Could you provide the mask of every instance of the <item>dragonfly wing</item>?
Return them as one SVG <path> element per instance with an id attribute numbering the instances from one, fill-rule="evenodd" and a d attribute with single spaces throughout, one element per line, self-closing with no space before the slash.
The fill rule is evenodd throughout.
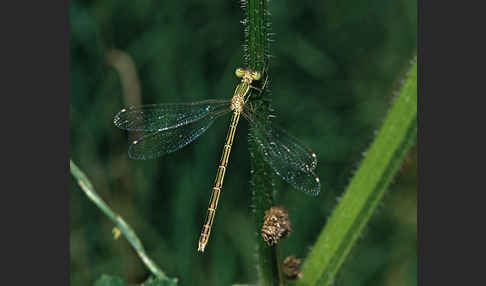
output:
<path id="1" fill-rule="evenodd" d="M 122 110 L 115 115 L 114 119 L 114 123 L 118 128 L 129 131 L 135 131 L 154 132 L 179 127 L 201 119 L 212 114 L 221 112 L 228 109 L 230 105 L 230 99 L 226 100 L 209 100 L 187 103 L 177 103 L 157 104 L 145 105 L 138 107 L 130 107 Z"/>
<path id="2" fill-rule="evenodd" d="M 135 159 L 153 159 L 175 151 L 189 144 L 205 132 L 212 124 L 216 118 L 230 112 L 230 100 L 207 100 L 202 102 L 171 104 L 166 104 L 146 105 L 136 108 L 134 107 L 120 111 L 115 117 L 114 122 L 116 126 L 129 132 L 131 143 L 128 153 L 130 158 Z"/>
<path id="3" fill-rule="evenodd" d="M 228 112 L 222 112 L 220 113 L 211 115 L 184 125 L 169 129 L 154 132 L 150 132 L 133 141 L 128 152 L 131 159 L 153 159 L 173 152 L 187 145 L 192 142 L 205 132 L 212 124 L 217 117 L 227 113 Z"/>
<path id="4" fill-rule="evenodd" d="M 244 114 L 249 120 L 254 132 L 253 138 L 258 144 L 259 148 L 265 159 L 277 174 L 296 189 L 308 194 L 316 196 L 320 193 L 320 181 L 314 171 L 317 165 L 317 159 L 315 153 L 303 145 L 295 138 L 279 127 L 273 124 L 264 125 L 255 117 L 251 114 L 244 112 Z"/>

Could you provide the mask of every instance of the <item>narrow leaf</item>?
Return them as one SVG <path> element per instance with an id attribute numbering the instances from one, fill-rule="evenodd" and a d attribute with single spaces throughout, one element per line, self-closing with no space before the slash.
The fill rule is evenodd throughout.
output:
<path id="1" fill-rule="evenodd" d="M 117 228 L 125 237 L 135 250 L 142 261 L 151 272 L 158 278 L 162 280 L 177 281 L 177 278 L 173 279 L 166 276 L 166 275 L 147 254 L 140 240 L 129 224 L 128 225 L 122 217 L 111 209 L 96 192 L 93 186 L 84 173 L 77 167 L 75 163 L 70 160 L 70 169 L 71 173 L 75 178 L 83 191 L 87 196 L 104 214 L 110 218 Z M 115 284 L 120 281 L 114 277 L 105 278 Z M 100 281 L 105 277 L 101 277 Z"/>
<path id="2" fill-rule="evenodd" d="M 331 285 L 336 274 L 345 260 L 373 213 L 408 151 L 415 141 L 417 132 L 417 66 L 415 62 L 405 84 L 390 110 L 387 118 L 355 175 L 352 179 L 344 194 L 318 238 L 316 243 L 309 254 L 302 268 L 303 277 L 298 281 L 297 285 Z"/>

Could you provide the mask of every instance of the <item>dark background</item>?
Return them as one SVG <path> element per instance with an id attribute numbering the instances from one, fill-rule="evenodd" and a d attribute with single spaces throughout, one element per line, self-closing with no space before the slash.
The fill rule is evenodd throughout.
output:
<path id="1" fill-rule="evenodd" d="M 194 143 L 177 152 L 156 160 L 134 161 L 127 157 L 128 144 L 126 134 L 113 125 L 113 115 L 127 105 L 144 103 L 181 102 L 230 97 L 237 82 L 233 70 L 242 64 L 243 27 L 240 23 L 243 13 L 238 1 L 112 1 L 70 1 L 71 57 L 70 138 L 70 156 L 87 175 L 100 195 L 133 226 L 151 256 L 169 276 L 179 277 L 182 285 L 224 285 L 255 282 L 253 229 L 249 214 L 249 162 L 246 137 L 247 125 L 244 119 L 238 129 L 210 242 L 204 255 L 197 254 L 197 244 L 229 119 L 222 118 Z M 271 90 L 276 121 L 317 153 L 319 161 L 317 173 L 324 184 L 319 197 L 309 197 L 278 180 L 278 203 L 288 208 L 294 231 L 282 244 L 283 256 L 292 255 L 305 257 L 349 181 L 382 122 L 416 50 L 417 38 L 417 10 L 415 1 L 270 1 L 274 36 L 271 50 L 274 57 L 270 63 Z M 417 276 L 416 213 L 416 155 L 415 148 L 409 154 L 384 200 L 337 277 L 336 285 L 416 285 Z M 111 232 L 112 224 L 84 195 L 72 178 L 70 188 L 70 264 L 72 285 L 90 285 L 103 273 L 119 275 L 131 283 L 144 281 L 149 273 L 125 240 L 113 240 Z"/>

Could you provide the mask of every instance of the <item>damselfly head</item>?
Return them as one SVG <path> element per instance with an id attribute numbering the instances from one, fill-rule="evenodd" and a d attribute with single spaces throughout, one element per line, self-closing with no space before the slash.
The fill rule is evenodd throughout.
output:
<path id="1" fill-rule="evenodd" d="M 257 71 L 253 71 L 249 69 L 237 68 L 235 71 L 235 75 L 239 78 L 246 77 L 244 78 L 249 78 L 250 82 L 252 80 L 259 80 L 261 77 L 261 72 Z"/>

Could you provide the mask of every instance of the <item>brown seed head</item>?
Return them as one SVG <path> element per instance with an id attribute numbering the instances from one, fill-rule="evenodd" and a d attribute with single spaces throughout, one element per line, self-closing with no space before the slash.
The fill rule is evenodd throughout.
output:
<path id="1" fill-rule="evenodd" d="M 287 211 L 282 207 L 273 207 L 268 210 L 265 213 L 263 225 L 261 231 L 261 235 L 264 241 L 270 246 L 278 243 L 280 239 L 290 234 L 291 232 L 291 224 L 288 215 Z"/>
<path id="2" fill-rule="evenodd" d="M 289 256 L 284 260 L 282 268 L 285 278 L 289 280 L 294 280 L 298 279 L 302 277 L 302 275 L 300 272 L 299 266 L 303 260 L 299 259 L 298 259 L 294 256 Z"/>

